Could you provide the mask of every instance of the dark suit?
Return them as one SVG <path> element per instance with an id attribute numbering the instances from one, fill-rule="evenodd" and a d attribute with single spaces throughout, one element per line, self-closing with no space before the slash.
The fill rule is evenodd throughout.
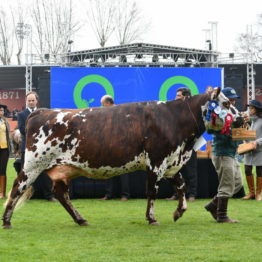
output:
<path id="1" fill-rule="evenodd" d="M 181 171 L 180 171 L 185 181 L 186 185 L 186 197 L 188 198 L 193 197 L 197 197 L 197 155 L 195 151 L 193 149 L 191 157 L 186 164 L 182 167 Z"/>
<path id="2" fill-rule="evenodd" d="M 25 129 L 26 121 L 31 112 L 26 108 L 25 110 L 18 113 L 18 127 L 21 134 L 22 141 L 21 142 L 21 152 L 25 153 Z"/>
<path id="3" fill-rule="evenodd" d="M 120 179 L 121 197 L 125 197 L 128 198 L 130 197 L 129 188 L 129 179 L 128 174 L 124 174 L 120 176 Z M 109 199 L 113 198 L 115 195 L 115 189 L 114 191 L 116 185 L 115 180 L 117 177 L 113 177 L 106 180 L 106 193 L 105 197 L 106 197 Z"/>
<path id="4" fill-rule="evenodd" d="M 44 173 L 41 173 L 33 184 L 34 189 L 35 193 L 34 195 L 39 197 L 43 197 L 47 199 L 49 199 L 53 198 L 52 187 L 52 182 L 48 175 Z M 31 112 L 27 107 L 25 110 L 18 113 L 18 127 L 20 131 L 22 140 L 21 141 L 21 168 L 23 168 L 24 164 L 25 149 L 26 143 L 26 135 L 25 133 L 26 121 Z"/>

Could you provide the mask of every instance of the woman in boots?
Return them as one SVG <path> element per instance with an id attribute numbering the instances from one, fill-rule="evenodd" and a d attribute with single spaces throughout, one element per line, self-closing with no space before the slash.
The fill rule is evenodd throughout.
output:
<path id="1" fill-rule="evenodd" d="M 255 149 L 249 153 L 245 154 L 245 158 L 244 162 L 245 166 L 245 173 L 249 190 L 249 193 L 242 199 L 246 200 L 255 199 L 258 201 L 261 201 L 262 181 L 262 103 L 256 100 L 252 100 L 249 105 L 249 111 L 251 126 L 250 130 L 256 130 L 256 140 L 252 142 Z M 256 180 L 256 190 L 255 192 L 253 172 L 252 174 L 253 165 L 255 166 L 257 175 Z M 248 120 L 250 119 L 245 119 Z"/>
<path id="2" fill-rule="evenodd" d="M 6 106 L 2 105 L 0 105 L 0 199 L 1 199 L 5 198 L 6 194 L 6 172 L 9 156 L 11 149 L 10 131 L 10 127 L 8 122 L 4 116 L 4 114 Z"/>

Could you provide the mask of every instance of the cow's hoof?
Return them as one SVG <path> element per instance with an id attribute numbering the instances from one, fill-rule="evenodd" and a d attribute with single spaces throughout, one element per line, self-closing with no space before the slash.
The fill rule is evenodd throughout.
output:
<path id="1" fill-rule="evenodd" d="M 3 225 L 3 229 L 11 229 L 13 227 L 9 224 L 5 225 Z"/>
<path id="2" fill-rule="evenodd" d="M 149 223 L 149 225 L 157 226 L 161 226 L 159 225 L 161 224 L 156 221 Z"/>
<path id="3" fill-rule="evenodd" d="M 183 215 L 177 210 L 176 210 L 173 216 L 174 222 L 175 222 Z"/>
<path id="4" fill-rule="evenodd" d="M 81 226 L 89 226 L 90 224 L 86 221 L 83 222 L 78 224 Z"/>

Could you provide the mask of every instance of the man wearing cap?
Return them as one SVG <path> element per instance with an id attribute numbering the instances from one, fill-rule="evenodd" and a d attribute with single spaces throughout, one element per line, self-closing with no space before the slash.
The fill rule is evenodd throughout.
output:
<path id="1" fill-rule="evenodd" d="M 219 131 L 213 131 L 212 156 L 212 162 L 215 168 L 218 175 L 219 184 L 218 187 L 218 192 L 211 202 L 206 205 L 205 209 L 210 212 L 213 217 L 217 222 L 222 223 L 235 223 L 239 221 L 232 219 L 227 216 L 228 199 L 238 192 L 242 187 L 242 178 L 241 169 L 239 164 L 235 157 L 238 145 L 238 141 L 233 141 L 231 134 L 223 134 Z M 222 92 L 229 100 L 230 104 L 234 105 L 236 101 L 239 97 L 234 89 L 230 87 L 227 87 L 222 90 Z M 234 127 L 238 127 L 244 123 L 240 121 L 237 123 L 233 123 Z M 224 104 L 225 108 L 229 108 L 227 104 Z"/>
<path id="2" fill-rule="evenodd" d="M 252 142 L 254 150 L 246 154 L 245 155 L 244 163 L 245 165 L 245 173 L 248 186 L 250 192 L 242 199 L 246 200 L 255 199 L 258 201 L 262 200 L 261 196 L 262 186 L 262 103 L 256 100 L 252 100 L 249 105 L 249 117 L 246 117 L 245 121 L 251 121 L 251 125 L 250 130 L 256 130 L 256 140 Z M 252 175 L 252 170 L 255 165 L 256 169 L 256 176 L 257 174 L 256 183 L 256 190 L 255 192 L 253 173 Z"/>

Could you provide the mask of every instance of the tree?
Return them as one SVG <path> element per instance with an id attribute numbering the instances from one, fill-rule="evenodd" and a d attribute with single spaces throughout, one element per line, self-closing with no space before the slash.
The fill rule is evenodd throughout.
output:
<path id="1" fill-rule="evenodd" d="M 96 37 L 101 47 L 104 47 L 109 38 L 112 34 L 114 30 L 115 26 L 114 25 L 114 19 L 116 8 L 116 1 L 114 0 L 90 0 L 88 1 L 89 3 L 87 13 L 88 22 L 89 22 Z"/>
<path id="2" fill-rule="evenodd" d="M 78 31 L 80 27 L 78 22 L 75 22 L 73 13 L 73 9 L 72 0 L 67 1 L 63 0 L 33 0 L 32 15 L 33 26 L 34 31 L 33 36 L 33 44 L 42 62 L 44 61 L 45 57 L 45 54 L 49 54 L 46 57 L 51 57 L 57 62 L 58 54 L 67 53 L 69 46 L 72 42 L 73 34 Z"/>
<path id="3" fill-rule="evenodd" d="M 0 58 L 2 62 L 5 66 L 10 64 L 13 50 L 13 41 L 14 31 L 13 27 L 12 27 L 14 23 L 12 19 L 6 14 L 8 14 L 8 10 L 2 6 L 0 6 Z"/>
<path id="4" fill-rule="evenodd" d="M 11 13 L 13 18 L 15 29 L 15 34 L 17 46 L 17 54 L 16 52 L 17 61 L 18 65 L 21 65 L 22 61 L 21 56 L 23 51 L 25 40 L 26 38 L 30 36 L 32 28 L 31 28 L 29 24 L 26 24 L 26 14 L 27 6 L 19 0 L 18 0 L 16 5 L 12 8 Z M 30 41 L 28 40 L 27 44 Z"/>
<path id="5" fill-rule="evenodd" d="M 149 23 L 144 20 L 141 12 L 137 6 L 136 2 L 132 0 L 118 0 L 117 11 L 116 9 L 115 26 L 115 30 L 118 41 L 120 45 L 127 44 L 139 39 L 140 39 L 143 34 L 147 31 L 149 27 Z"/>
<path id="6" fill-rule="evenodd" d="M 236 51 L 242 52 L 246 54 L 248 56 L 252 55 L 254 61 L 261 61 L 262 57 L 262 14 L 258 15 L 258 23 L 254 26 L 251 25 L 247 26 L 247 28 L 246 33 L 240 33 L 237 39 L 237 43 Z M 255 30 L 252 29 L 256 28 L 255 29 Z"/>

